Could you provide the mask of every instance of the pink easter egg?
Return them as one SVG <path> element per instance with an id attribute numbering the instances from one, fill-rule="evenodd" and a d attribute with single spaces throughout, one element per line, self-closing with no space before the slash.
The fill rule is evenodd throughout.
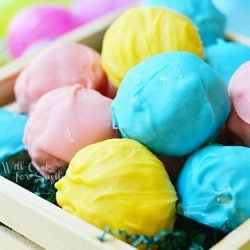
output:
<path id="1" fill-rule="evenodd" d="M 24 138 L 24 143 L 27 149 L 35 167 L 45 176 L 50 173 L 55 173 L 59 168 L 64 167 L 70 162 L 72 158 L 79 150 L 88 145 L 108 139 L 115 138 L 120 135 L 112 127 L 112 119 L 110 105 L 111 107 L 112 100 L 91 89 L 87 89 L 77 83 L 76 85 L 59 88 L 52 90 L 41 97 L 30 116 L 25 129 Z"/>
<path id="2" fill-rule="evenodd" d="M 9 50 L 14 57 L 18 57 L 23 54 L 25 50 L 36 43 L 46 43 L 56 38 L 65 33 L 70 31 L 80 25 L 78 18 L 67 9 L 65 7 L 54 5 L 36 5 L 25 9 L 17 14 L 10 24 L 8 32 L 8 46 Z"/>
<path id="3" fill-rule="evenodd" d="M 228 92 L 231 100 L 232 106 L 232 110 L 229 117 L 227 122 L 227 126 L 237 139 L 237 144 L 240 139 L 244 145 L 250 147 L 250 108 L 249 110 L 250 104 L 250 60 L 241 65 L 236 71 L 230 80 L 228 88 Z"/>

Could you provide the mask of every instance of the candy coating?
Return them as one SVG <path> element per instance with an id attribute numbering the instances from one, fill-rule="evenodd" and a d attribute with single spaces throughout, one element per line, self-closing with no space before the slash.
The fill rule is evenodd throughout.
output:
<path id="1" fill-rule="evenodd" d="M 39 100 L 34 110 L 30 115 L 25 131 L 24 140 L 25 145 L 32 159 L 35 166 L 42 174 L 55 173 L 58 168 L 67 166 L 70 161 L 78 150 L 90 144 L 118 136 L 112 128 L 110 107 L 111 103 L 111 99 L 104 97 L 96 91 L 83 88 L 81 85 L 72 85 L 74 86 L 60 88 L 50 91 Z"/>
<path id="2" fill-rule="evenodd" d="M 54 89 L 65 86 L 71 86 L 77 83 L 89 89 L 95 89 L 101 92 L 105 92 L 108 87 L 108 82 L 105 74 L 101 66 L 101 59 L 99 54 L 92 49 L 84 45 L 71 42 L 65 42 L 61 43 L 56 43 L 44 51 L 33 60 L 22 72 L 19 76 L 15 84 L 14 91 L 15 89 L 16 100 L 24 112 L 29 113 L 41 96 Z"/>
<path id="3" fill-rule="evenodd" d="M 223 125 L 230 112 L 230 103 L 225 84 L 216 71 L 198 57 L 188 52 L 170 52 L 154 56 L 147 59 L 129 71 L 122 83 L 112 104 L 113 127 L 119 129 L 124 138 L 129 138 L 137 140 L 148 147 L 155 153 L 164 156 L 182 156 L 195 150 L 203 144 L 209 141 Z"/>
<path id="4" fill-rule="evenodd" d="M 143 5 L 150 6 L 154 6 L 165 7 L 175 11 L 186 16 L 196 25 L 203 42 L 205 46 L 215 43 L 218 38 L 224 38 L 225 22 L 225 17 L 213 4 L 211 0 L 145 0 Z"/>
<path id="5" fill-rule="evenodd" d="M 250 195 L 249 191 L 250 187 L 249 177 L 250 173 L 250 149 L 246 147 L 236 146 L 230 146 L 212 145 L 204 148 L 198 151 L 188 159 L 179 177 L 177 184 L 178 195 L 179 195 L 184 213 L 184 215 L 207 225 L 227 231 L 234 229 L 239 226 L 250 217 L 250 210 L 249 205 L 250 199 Z"/>
<path id="6" fill-rule="evenodd" d="M 196 29 L 188 18 L 164 8 L 150 7 L 136 7 L 127 11 L 112 24 L 105 34 L 102 52 L 102 63 L 105 71 L 113 84 L 118 87 L 126 74 L 131 68 L 150 56 L 164 52 L 171 51 L 189 51 L 203 58 L 203 49 L 200 38 Z"/>
<path id="7" fill-rule="evenodd" d="M 65 210 L 89 222 L 102 229 L 109 225 L 113 230 L 118 229 L 125 230 L 130 234 L 134 233 L 148 235 L 153 235 L 165 228 L 172 229 L 175 219 L 175 203 L 177 199 L 174 187 L 172 185 L 161 161 L 146 148 L 138 142 L 128 139 L 112 139 L 91 145 L 79 151 L 72 160 L 65 176 L 60 180 L 55 185 L 58 190 L 56 196 L 58 204 Z"/>

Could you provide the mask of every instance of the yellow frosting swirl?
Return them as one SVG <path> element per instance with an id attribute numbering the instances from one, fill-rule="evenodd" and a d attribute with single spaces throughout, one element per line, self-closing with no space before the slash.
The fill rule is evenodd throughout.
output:
<path id="1" fill-rule="evenodd" d="M 203 49 L 201 40 L 195 27 L 189 19 L 175 12 L 164 8 L 154 7 L 136 7 L 127 11 L 110 26 L 105 35 L 103 43 L 102 56 L 102 63 L 105 70 L 113 84 L 118 87 L 128 70 L 145 59 L 153 55 L 170 51 L 187 51 L 195 54 L 202 58 L 203 58 Z"/>
<path id="2" fill-rule="evenodd" d="M 143 145 L 131 139 L 111 139 L 88 146 L 78 152 L 72 160 L 67 171 L 66 176 L 57 182 L 55 186 L 58 190 L 56 196 L 58 204 L 65 210 L 89 222 L 102 229 L 109 225 L 114 230 L 116 229 L 125 230 L 129 233 L 141 234 L 151 236 L 165 228 L 172 229 L 175 219 L 175 205 L 177 198 L 175 190 L 161 161 Z"/>

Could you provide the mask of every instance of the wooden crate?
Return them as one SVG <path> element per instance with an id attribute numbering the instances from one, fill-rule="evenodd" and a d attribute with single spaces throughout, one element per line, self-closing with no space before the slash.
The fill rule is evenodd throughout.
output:
<path id="1" fill-rule="evenodd" d="M 40 198 L 28 191 L 0 176 L 0 221 L 15 231 L 10 230 L 0 227 L 0 249 L 7 250 L 38 249 L 67 250 L 71 249 L 78 250 L 95 250 L 99 249 L 112 250 L 127 250 L 135 248 L 109 235 L 107 237 L 103 243 L 97 238 L 103 234 L 101 230 L 79 219 L 56 206 Z M 56 42 L 65 41 L 72 41 L 84 43 L 100 51 L 103 37 L 105 31 L 108 27 L 121 13 L 125 9 L 121 9 L 108 15 L 83 27 L 81 27 L 58 39 Z M 17 77 L 23 69 L 32 59 L 31 57 L 24 57 L 16 60 L 1 68 L 0 69 L 0 106 L 14 101 L 13 86 Z M 211 249 L 218 250 L 227 250 L 231 249 L 250 250 L 250 219 Z M 250 44 L 247 38 L 230 34 L 229 38 L 237 41 Z"/>

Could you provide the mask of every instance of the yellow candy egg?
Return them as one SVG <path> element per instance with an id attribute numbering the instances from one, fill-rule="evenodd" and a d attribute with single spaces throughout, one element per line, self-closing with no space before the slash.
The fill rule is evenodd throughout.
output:
<path id="1" fill-rule="evenodd" d="M 56 183 L 57 192 L 56 196 L 58 204 L 65 210 L 85 220 L 102 229 L 108 226 L 113 230 L 117 229 L 126 230 L 128 234 L 136 233 L 150 236 L 154 235 L 161 230 L 166 228 L 172 229 L 175 219 L 175 205 L 177 198 L 175 190 L 161 161 L 143 145 L 131 139 L 111 139 L 88 146 L 78 152 L 72 160 L 64 177 Z"/>
<path id="2" fill-rule="evenodd" d="M 105 70 L 113 84 L 118 87 L 127 72 L 133 67 L 148 57 L 157 54 L 170 51 L 187 51 L 195 54 L 202 58 L 203 58 L 203 49 L 201 40 L 195 27 L 189 19 L 175 12 L 164 8 L 154 7 L 136 7 L 127 11 L 110 26 L 105 35 L 103 43 L 102 56 L 102 62 Z"/>

